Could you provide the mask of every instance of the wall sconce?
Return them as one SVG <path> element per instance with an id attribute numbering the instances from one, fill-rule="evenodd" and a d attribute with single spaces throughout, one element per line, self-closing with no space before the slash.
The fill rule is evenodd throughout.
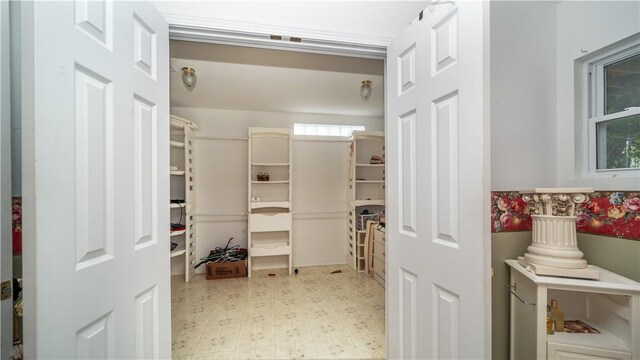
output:
<path id="1" fill-rule="evenodd" d="M 190 91 L 196 86 L 196 82 L 197 80 L 195 72 L 196 72 L 194 68 L 190 67 L 182 67 L 182 79 L 185 87 Z"/>
<path id="2" fill-rule="evenodd" d="M 372 91 L 372 86 L 371 88 L 372 81 L 368 80 L 364 80 L 362 81 L 361 82 L 360 92 L 361 98 L 365 101 L 369 101 L 367 100 L 371 97 Z"/>

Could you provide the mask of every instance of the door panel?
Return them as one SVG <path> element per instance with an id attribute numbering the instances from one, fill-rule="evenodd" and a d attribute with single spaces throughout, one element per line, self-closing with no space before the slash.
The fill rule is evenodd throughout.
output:
<path id="1" fill-rule="evenodd" d="M 489 358 L 489 232 L 486 223 L 489 207 L 488 121 L 484 78 L 488 78 L 487 61 L 488 44 L 483 42 L 488 30 L 488 7 L 483 2 L 436 2 L 421 14 L 387 49 L 387 143 L 389 192 L 398 196 L 388 196 L 387 260 L 388 358 Z"/>
<path id="2" fill-rule="evenodd" d="M 168 157 L 168 27 L 166 21 L 146 2 L 76 1 L 72 2 L 36 2 L 25 5 L 25 72 L 33 72 L 33 80 L 23 84 L 27 98 L 25 109 L 26 170 L 34 179 L 25 190 L 25 218 L 33 219 L 24 229 L 32 243 L 25 250 L 25 276 L 30 292 L 25 291 L 25 333 L 30 335 L 25 343 L 26 358 L 170 358 L 170 295 L 168 206 L 157 199 L 168 199 L 169 162 Z"/>

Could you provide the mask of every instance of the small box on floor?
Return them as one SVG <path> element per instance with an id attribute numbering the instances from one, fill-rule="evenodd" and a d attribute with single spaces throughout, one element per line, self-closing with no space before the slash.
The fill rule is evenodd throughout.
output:
<path id="1" fill-rule="evenodd" d="M 247 277 L 246 260 L 233 262 L 221 263 L 210 262 L 205 265 L 207 265 L 206 276 L 207 280 L 216 279 Z"/>

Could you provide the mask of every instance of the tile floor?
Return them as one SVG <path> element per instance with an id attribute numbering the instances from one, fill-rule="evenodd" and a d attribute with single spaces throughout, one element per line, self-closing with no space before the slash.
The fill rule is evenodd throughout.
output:
<path id="1" fill-rule="evenodd" d="M 182 276 L 172 278 L 172 359 L 384 359 L 385 349 L 384 289 L 370 277 L 354 271 L 345 265 L 299 268 L 299 274 L 290 276 L 283 271 L 254 271 L 251 278 L 216 280 L 206 280 L 203 275 L 198 275 L 189 283 L 184 283 Z M 329 274 L 335 270 L 343 270 L 338 274 Z M 277 274 L 269 278 L 268 272 Z"/>

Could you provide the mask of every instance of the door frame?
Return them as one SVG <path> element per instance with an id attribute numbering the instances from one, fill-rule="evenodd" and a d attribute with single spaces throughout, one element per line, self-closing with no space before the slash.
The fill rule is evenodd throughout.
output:
<path id="1" fill-rule="evenodd" d="M 9 281 L 13 289 L 12 248 L 12 172 L 4 169 L 11 169 L 11 135 L 12 131 L 11 120 L 11 79 L 10 66 L 11 62 L 10 49 L 10 29 L 9 2 L 0 2 L 0 56 L 3 60 L 0 64 L 0 168 L 4 170 L 0 172 L 0 240 L 0 281 Z M 0 350 L 0 357 L 4 359 L 10 357 L 13 347 L 13 295 L 0 302 Z"/>
<path id="2" fill-rule="evenodd" d="M 318 39 L 305 39 L 306 44 L 294 43 L 294 45 L 287 41 L 271 41 L 267 32 L 260 34 L 254 31 L 238 30 L 237 23 L 230 22 L 226 24 L 215 23 L 216 26 L 209 26 L 202 23 L 201 19 L 171 16 L 163 13 L 169 25 L 169 40 L 176 40 L 228 45 L 282 50 L 363 58 L 381 59 L 384 63 L 384 85 L 386 90 L 388 85 L 387 66 L 386 67 L 387 45 L 376 44 L 376 38 L 370 38 L 368 43 L 365 38 L 348 42 Z M 489 313 L 485 318 L 485 328 L 488 335 L 485 340 L 486 350 L 490 355 L 492 342 L 491 323 L 491 317 Z M 484 256 L 486 265 L 490 266 L 491 243 L 489 238 L 484 245 Z M 482 294 L 485 298 L 485 305 L 487 309 L 491 309 L 491 289 L 490 284 Z M 388 345 L 388 327 L 390 322 L 388 310 L 385 306 L 385 341 Z M 484 135 L 490 145 L 489 125 L 484 126 Z M 388 303 L 388 282 L 385 278 L 385 303 Z M 485 94 L 489 94 L 489 82 L 485 80 L 483 86 Z M 386 104 L 387 100 L 385 92 L 384 103 L 385 101 L 384 122 L 386 127 L 387 111 Z M 482 177 L 485 182 L 490 177 L 490 172 L 486 169 Z M 387 186 L 385 199 L 398 195 L 390 193 Z M 483 116 L 488 118 L 490 108 L 486 105 Z M 485 58 L 485 71 L 490 65 L 490 60 Z M 483 34 L 487 42 L 489 34 Z M 345 34 L 347 39 L 356 39 Z M 388 240 L 384 247 L 390 246 Z M 387 146 L 387 140 L 385 136 L 385 146 Z M 384 265 L 388 268 L 388 262 Z M 418 13 L 416 17 L 422 14 Z"/>

